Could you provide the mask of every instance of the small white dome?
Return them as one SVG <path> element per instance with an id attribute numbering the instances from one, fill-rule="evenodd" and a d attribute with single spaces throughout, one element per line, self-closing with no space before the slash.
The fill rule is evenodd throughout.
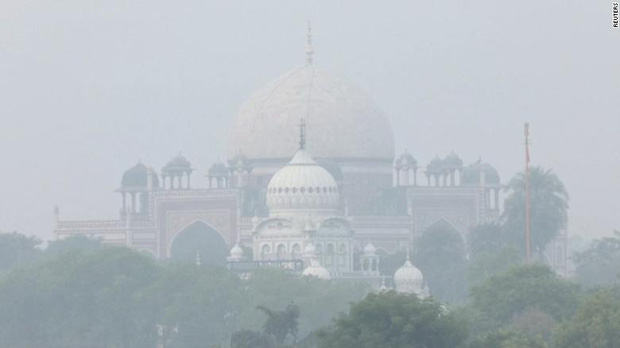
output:
<path id="1" fill-rule="evenodd" d="M 424 284 L 423 273 L 407 259 L 403 266 L 402 266 L 394 273 L 394 283 L 396 291 L 406 293 L 414 293 L 419 296 L 424 297 L 428 296 L 428 290 Z"/>
<path id="2" fill-rule="evenodd" d="M 311 260 L 309 266 L 305 268 L 302 274 L 304 276 L 311 276 L 316 277 L 320 279 L 326 280 L 330 280 L 331 279 L 331 275 L 329 271 L 327 269 L 320 265 L 320 263 L 316 260 Z"/>
<path id="3" fill-rule="evenodd" d="M 376 251 L 376 249 L 373 244 L 369 242 L 370 243 L 367 243 L 363 250 L 364 254 L 367 255 L 371 256 L 375 255 Z"/>
<path id="4" fill-rule="evenodd" d="M 230 255 L 231 259 L 242 259 L 244 255 L 243 249 L 240 247 L 238 243 L 236 243 L 230 251 Z"/>
<path id="5" fill-rule="evenodd" d="M 306 214 L 310 212 L 319 213 L 334 214 L 339 205 L 339 195 L 337 182 L 327 170 L 316 163 L 304 149 L 299 149 L 290 162 L 273 175 L 267 187 L 266 202 L 271 214 L 302 212 Z"/>

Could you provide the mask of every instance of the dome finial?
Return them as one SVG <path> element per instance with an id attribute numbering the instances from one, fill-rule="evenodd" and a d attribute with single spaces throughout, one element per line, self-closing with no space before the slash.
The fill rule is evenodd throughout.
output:
<path id="1" fill-rule="evenodd" d="M 306 53 L 307 65 L 312 65 L 313 63 L 313 57 L 314 51 L 312 43 L 312 30 L 311 23 L 309 20 L 307 23 L 307 40 Z"/>
<path id="2" fill-rule="evenodd" d="M 301 118 L 299 126 L 300 132 L 299 148 L 303 151 L 306 147 L 306 126 L 305 119 L 303 118 Z"/>

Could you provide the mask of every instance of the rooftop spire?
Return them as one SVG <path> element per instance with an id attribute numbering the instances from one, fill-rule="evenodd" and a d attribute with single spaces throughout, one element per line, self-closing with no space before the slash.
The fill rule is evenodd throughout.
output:
<path id="1" fill-rule="evenodd" d="M 307 38 L 306 55 L 307 65 L 312 65 L 313 63 L 313 57 L 314 51 L 312 43 L 312 30 L 311 23 L 309 20 L 307 23 Z"/>
<path id="2" fill-rule="evenodd" d="M 303 118 L 301 118 L 299 126 L 300 132 L 299 148 L 303 151 L 306 147 L 306 126 L 305 119 Z"/>

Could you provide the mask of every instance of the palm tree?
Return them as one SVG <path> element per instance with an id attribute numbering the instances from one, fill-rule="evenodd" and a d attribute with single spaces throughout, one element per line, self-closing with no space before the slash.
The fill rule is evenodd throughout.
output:
<path id="1" fill-rule="evenodd" d="M 530 171 L 531 241 L 532 249 L 541 255 L 546 245 L 561 231 L 566 228 L 569 196 L 563 184 L 555 173 L 541 167 L 533 167 Z M 510 193 L 506 200 L 502 219 L 507 239 L 521 250 L 525 250 L 525 179 L 523 173 L 519 173 L 509 182 L 506 188 Z"/>

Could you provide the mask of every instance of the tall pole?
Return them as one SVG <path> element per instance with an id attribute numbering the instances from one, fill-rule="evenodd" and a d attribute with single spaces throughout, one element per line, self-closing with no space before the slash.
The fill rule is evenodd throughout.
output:
<path id="1" fill-rule="evenodd" d="M 530 203 L 530 179 L 529 164 L 530 160 L 529 147 L 529 124 L 525 122 L 524 126 L 525 146 L 525 169 L 524 173 L 525 185 L 525 231 L 526 253 L 526 259 L 529 264 L 531 257 L 531 219 L 530 212 L 531 208 Z"/>

